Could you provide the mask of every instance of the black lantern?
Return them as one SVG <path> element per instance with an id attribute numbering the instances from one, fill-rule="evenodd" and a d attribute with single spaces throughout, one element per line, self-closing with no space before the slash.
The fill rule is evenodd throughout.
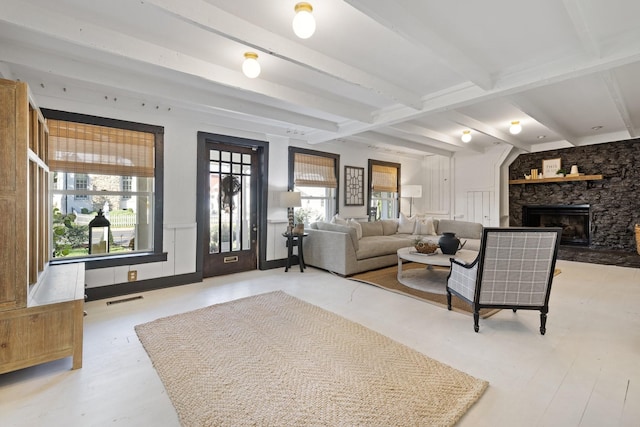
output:
<path id="1" fill-rule="evenodd" d="M 103 215 L 103 211 L 100 209 L 97 214 L 96 217 L 89 222 L 89 254 L 95 254 L 108 253 L 110 249 L 109 247 L 110 221 Z"/>

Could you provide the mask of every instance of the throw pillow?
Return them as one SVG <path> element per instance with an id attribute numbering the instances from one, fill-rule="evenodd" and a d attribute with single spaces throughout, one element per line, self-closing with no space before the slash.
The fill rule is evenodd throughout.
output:
<path id="1" fill-rule="evenodd" d="M 362 228 L 361 223 L 352 218 L 348 220 L 348 226 L 355 228 L 358 240 L 362 238 Z"/>
<path id="2" fill-rule="evenodd" d="M 416 227 L 416 234 L 425 235 L 436 235 L 434 220 L 432 217 L 428 217 L 420 221 L 419 221 Z"/>
<path id="3" fill-rule="evenodd" d="M 401 211 L 399 218 L 398 227 L 397 232 L 404 234 L 413 234 L 415 229 L 416 219 L 415 217 L 407 218 Z"/>
<path id="4" fill-rule="evenodd" d="M 334 224 L 344 225 L 348 225 L 346 220 L 343 218 L 338 215 L 340 214 L 335 214 L 332 218 L 330 222 Z"/>

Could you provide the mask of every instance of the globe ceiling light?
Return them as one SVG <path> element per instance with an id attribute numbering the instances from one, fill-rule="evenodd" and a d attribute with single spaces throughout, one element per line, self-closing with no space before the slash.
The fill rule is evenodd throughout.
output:
<path id="1" fill-rule="evenodd" d="M 261 69 L 259 62 L 257 61 L 258 55 L 253 52 L 246 52 L 244 55 L 245 59 L 242 66 L 242 70 L 245 75 L 249 78 L 255 78 L 259 76 Z"/>
<path id="2" fill-rule="evenodd" d="M 469 130 L 464 130 L 462 134 L 461 140 L 465 143 L 469 143 L 470 142 L 472 138 L 471 131 Z"/>
<path id="3" fill-rule="evenodd" d="M 519 134 L 522 130 L 522 127 L 519 121 L 512 121 L 509 130 L 511 134 L 515 135 Z"/>
<path id="4" fill-rule="evenodd" d="M 309 38 L 314 34 L 316 27 L 315 19 L 312 14 L 313 9 L 311 4 L 304 2 L 300 2 L 295 5 L 294 9 L 296 13 L 292 23 L 294 33 L 300 38 L 305 39 Z"/>

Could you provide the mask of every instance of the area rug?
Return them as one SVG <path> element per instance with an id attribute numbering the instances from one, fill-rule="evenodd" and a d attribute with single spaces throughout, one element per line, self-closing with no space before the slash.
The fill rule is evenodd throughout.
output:
<path id="1" fill-rule="evenodd" d="M 138 325 L 135 329 L 165 387 L 183 426 L 305 426 L 309 425 L 346 426 L 406 425 L 411 426 L 454 425 L 483 393 L 488 383 L 430 358 L 357 323 L 278 291 L 228 302 Z"/>
<path id="2" fill-rule="evenodd" d="M 446 280 L 448 273 L 448 269 L 441 267 L 433 267 L 433 269 L 429 274 L 431 279 L 426 279 L 423 287 L 417 288 L 408 287 L 397 281 L 397 266 L 393 266 L 362 273 L 349 277 L 352 280 L 379 287 L 386 290 L 422 300 L 440 307 L 447 308 L 446 290 Z M 455 296 L 452 296 L 452 310 L 458 312 L 472 315 L 472 310 L 471 306 Z M 425 270 L 425 265 L 416 263 L 408 263 L 403 265 L 403 273 L 411 274 L 413 270 Z M 481 309 L 479 313 L 481 318 L 485 319 L 500 311 L 500 309 Z"/>
<path id="3" fill-rule="evenodd" d="M 379 287 L 386 290 L 422 300 L 447 309 L 446 288 L 446 280 L 449 270 L 448 268 L 440 267 L 434 267 L 425 275 L 425 265 L 417 263 L 407 263 L 403 265 L 403 274 L 420 273 L 425 280 L 423 285 L 412 287 L 401 284 L 397 279 L 397 266 L 393 266 L 389 267 L 357 274 L 350 277 L 348 279 Z M 471 306 L 455 296 L 452 296 L 452 310 L 454 311 L 472 315 L 472 310 Z M 487 318 L 500 311 L 500 309 L 481 309 L 479 313 L 481 318 Z M 561 273 L 560 269 L 554 269 L 554 277 Z"/>

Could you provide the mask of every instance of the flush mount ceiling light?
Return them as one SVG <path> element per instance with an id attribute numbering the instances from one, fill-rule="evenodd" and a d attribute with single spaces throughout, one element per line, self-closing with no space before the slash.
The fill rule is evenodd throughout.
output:
<path id="1" fill-rule="evenodd" d="M 522 130 L 522 127 L 519 121 L 512 121 L 509 130 L 511 134 L 515 135 L 519 134 Z"/>
<path id="2" fill-rule="evenodd" d="M 469 130 L 464 130 L 462 134 L 461 140 L 465 143 L 469 143 L 470 142 L 472 138 L 471 131 Z"/>
<path id="3" fill-rule="evenodd" d="M 294 32 L 299 38 L 306 39 L 312 36 L 316 28 L 315 20 L 312 14 L 313 9 L 311 4 L 304 2 L 300 2 L 295 5 L 294 9 L 296 13 L 292 24 Z"/>
<path id="4" fill-rule="evenodd" d="M 245 59 L 242 66 L 242 70 L 245 75 L 249 78 L 255 78 L 259 76 L 261 69 L 259 62 L 257 61 L 258 55 L 253 52 L 246 52 L 244 55 Z"/>

